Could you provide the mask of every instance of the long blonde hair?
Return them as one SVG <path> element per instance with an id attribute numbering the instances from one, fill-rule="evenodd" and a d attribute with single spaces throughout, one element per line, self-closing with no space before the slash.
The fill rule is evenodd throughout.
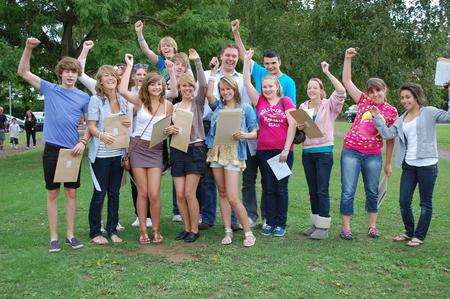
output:
<path id="1" fill-rule="evenodd" d="M 111 65 L 102 65 L 98 70 L 96 75 L 95 77 L 96 81 L 95 90 L 98 96 L 103 99 L 106 97 L 105 89 L 101 83 L 101 80 L 104 75 L 111 75 L 117 80 L 116 91 L 117 93 L 120 81 L 120 77 L 117 74 L 115 68 Z"/>

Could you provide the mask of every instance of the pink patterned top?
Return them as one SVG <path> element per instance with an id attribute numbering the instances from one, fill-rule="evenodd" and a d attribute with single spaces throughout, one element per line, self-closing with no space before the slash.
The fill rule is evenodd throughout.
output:
<path id="1" fill-rule="evenodd" d="M 357 115 L 349 131 L 345 134 L 344 141 L 344 147 L 347 149 L 358 151 L 365 154 L 377 154 L 381 153 L 383 142 L 373 122 L 371 113 L 369 111 L 372 106 L 376 106 L 380 113 L 380 115 L 384 120 L 388 127 L 394 123 L 398 115 L 397 109 L 386 102 L 379 104 L 372 101 L 366 94 L 362 93 L 357 104 Z"/>

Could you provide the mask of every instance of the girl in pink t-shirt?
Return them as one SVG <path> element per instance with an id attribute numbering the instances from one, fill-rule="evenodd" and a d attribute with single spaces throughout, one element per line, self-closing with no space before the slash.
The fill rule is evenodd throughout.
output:
<path id="1" fill-rule="evenodd" d="M 250 67 L 253 50 L 249 50 L 245 54 L 244 67 L 244 83 L 251 101 L 256 108 L 259 122 L 257 154 L 258 162 L 262 177 L 265 205 L 266 226 L 263 230 L 263 235 L 268 236 L 272 235 L 277 236 L 284 236 L 286 227 L 288 204 L 288 182 L 289 176 L 278 181 L 266 160 L 279 155 L 280 162 L 287 162 L 288 166 L 292 169 L 293 159 L 293 149 L 292 144 L 295 134 L 296 126 L 296 122 L 288 112 L 296 109 L 290 98 L 281 96 L 281 90 L 279 80 L 274 76 L 269 75 L 262 80 L 262 94 L 260 95 L 251 83 L 250 74 Z"/>
<path id="2" fill-rule="evenodd" d="M 358 109 L 357 115 L 354 122 L 344 138 L 344 144 L 341 157 L 341 185 L 342 190 L 341 197 L 340 210 L 342 217 L 342 224 L 341 237 L 345 239 L 352 239 L 352 235 L 350 227 L 350 220 L 353 213 L 353 203 L 360 171 L 363 178 L 366 197 L 366 209 L 368 213 L 369 223 L 368 235 L 373 238 L 378 237 L 378 231 L 376 227 L 377 215 L 378 188 L 380 175 L 382 167 L 382 160 L 381 153 L 383 144 L 382 139 L 374 125 L 370 111 L 371 107 L 377 107 L 384 120 L 388 126 L 393 124 L 398 115 L 396 108 L 387 103 L 386 95 L 387 91 L 387 87 L 384 81 L 378 78 L 370 78 L 366 84 L 365 93 L 361 92 L 354 84 L 351 79 L 351 62 L 356 53 L 355 48 L 348 48 L 345 53 L 345 57 L 343 69 L 343 83 L 348 92 L 357 105 Z M 391 141 L 386 141 L 386 159 L 384 167 L 385 176 L 390 176 L 392 172 L 391 163 L 394 143 Z"/>

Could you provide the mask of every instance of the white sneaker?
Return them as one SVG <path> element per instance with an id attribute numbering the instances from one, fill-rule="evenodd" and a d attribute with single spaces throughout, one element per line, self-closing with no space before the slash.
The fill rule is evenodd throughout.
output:
<path id="1" fill-rule="evenodd" d="M 181 215 L 177 214 L 175 215 L 173 215 L 172 221 L 175 222 L 181 222 L 183 221 Z"/>
<path id="2" fill-rule="evenodd" d="M 250 218 L 248 218 L 249 227 L 252 228 L 256 227 L 256 223 Z"/>
<path id="3" fill-rule="evenodd" d="M 262 229 L 264 230 L 267 226 L 266 219 L 264 219 L 262 225 Z"/>
<path id="4" fill-rule="evenodd" d="M 123 227 L 119 222 L 116 227 L 116 230 L 119 232 L 126 230 L 125 229 L 124 225 Z"/>
<path id="5" fill-rule="evenodd" d="M 201 224 L 202 222 L 202 217 L 200 214 L 198 223 Z"/>
<path id="6" fill-rule="evenodd" d="M 106 234 L 107 232 L 104 227 L 103 222 L 103 220 L 101 220 L 101 232 L 102 234 Z"/>
<path id="7" fill-rule="evenodd" d="M 146 221 L 146 226 L 148 227 L 152 227 L 152 222 L 151 218 L 147 218 Z"/>
<path id="8" fill-rule="evenodd" d="M 139 219 L 137 216 L 136 219 L 131 225 L 134 227 L 139 227 L 140 221 L 139 223 Z"/>

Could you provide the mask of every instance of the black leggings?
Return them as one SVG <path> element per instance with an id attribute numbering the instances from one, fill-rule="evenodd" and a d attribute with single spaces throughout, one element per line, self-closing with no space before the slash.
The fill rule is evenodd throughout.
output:
<path id="1" fill-rule="evenodd" d="M 32 137 L 33 142 L 33 146 L 36 146 L 36 131 L 34 130 L 30 131 L 28 130 L 26 131 L 26 135 L 27 147 L 31 146 L 30 145 L 30 137 Z"/>

